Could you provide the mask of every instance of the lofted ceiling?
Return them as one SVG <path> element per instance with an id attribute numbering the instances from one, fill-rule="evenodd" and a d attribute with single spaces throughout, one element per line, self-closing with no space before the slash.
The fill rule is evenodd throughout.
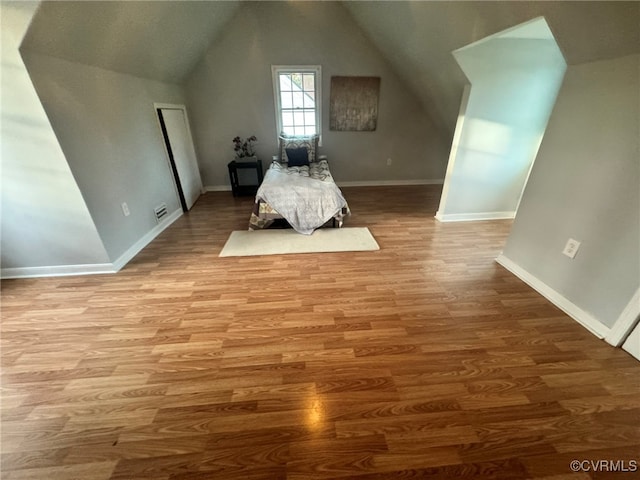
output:
<path id="1" fill-rule="evenodd" d="M 171 83 L 181 83 L 206 52 L 215 37 L 230 20 L 240 6 L 240 1 L 42 1 L 22 44 L 22 48 L 44 54 L 114 71 Z"/>
<path id="2" fill-rule="evenodd" d="M 544 1 L 405 1 L 395 2 L 355 1 L 344 3 L 356 22 L 366 33 L 422 102 L 445 133 L 451 136 L 455 127 L 463 85 L 468 82 L 452 56 L 453 51 L 483 38 L 540 16 L 544 16 L 568 64 L 577 64 L 617 57 L 640 52 L 640 2 Z"/>
<path id="3" fill-rule="evenodd" d="M 540 16 L 545 17 L 569 65 L 640 53 L 640 2 L 544 1 L 476 1 L 344 1 L 345 14 L 349 15 L 393 67 L 432 117 L 445 136 L 451 136 L 455 127 L 463 84 L 468 82 L 452 56 L 453 51 L 480 39 Z M 203 1 L 50 1 L 42 2 L 25 38 L 21 48 L 115 71 L 172 83 L 183 83 L 218 34 L 244 9 L 254 8 L 256 1 Z"/>

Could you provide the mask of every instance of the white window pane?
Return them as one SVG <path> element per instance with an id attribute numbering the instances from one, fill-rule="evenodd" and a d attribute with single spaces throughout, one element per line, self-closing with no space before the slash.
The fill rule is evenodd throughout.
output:
<path id="1" fill-rule="evenodd" d="M 294 124 L 293 115 L 291 111 L 282 111 L 282 122 L 283 126 L 291 126 Z"/>
<path id="2" fill-rule="evenodd" d="M 302 88 L 302 74 L 300 73 L 291 73 L 290 78 L 291 78 L 292 86 L 292 90 L 301 90 Z"/>
<path id="3" fill-rule="evenodd" d="M 320 78 L 316 78 L 317 73 L 309 71 L 293 71 L 286 69 L 277 69 L 274 77 L 277 102 L 280 108 L 278 115 L 278 127 L 281 132 L 290 135 L 307 135 L 319 133 L 318 114 L 317 109 L 321 100 L 317 95 L 316 88 L 320 87 Z"/>
<path id="4" fill-rule="evenodd" d="M 290 92 L 281 92 L 281 107 L 282 109 L 289 108 L 293 108 L 292 93 Z"/>
<path id="5" fill-rule="evenodd" d="M 314 92 L 305 92 L 304 97 L 304 103 L 303 107 L 306 108 L 315 108 L 315 96 Z"/>
<path id="6" fill-rule="evenodd" d="M 291 89 L 291 82 L 290 75 L 286 74 L 280 74 L 279 76 L 280 86 L 280 90 L 283 91 L 290 91 Z"/>
<path id="7" fill-rule="evenodd" d="M 303 87 L 305 91 L 314 91 L 315 89 L 315 75 L 313 74 L 304 74 L 303 77 Z"/>
<path id="8" fill-rule="evenodd" d="M 303 93 L 298 91 L 299 92 L 293 92 L 292 97 L 293 95 L 293 108 L 303 108 L 304 104 L 303 99 Z"/>
<path id="9" fill-rule="evenodd" d="M 316 117 L 315 116 L 315 111 L 311 110 L 305 110 L 304 113 L 304 124 L 307 126 L 315 126 Z"/>

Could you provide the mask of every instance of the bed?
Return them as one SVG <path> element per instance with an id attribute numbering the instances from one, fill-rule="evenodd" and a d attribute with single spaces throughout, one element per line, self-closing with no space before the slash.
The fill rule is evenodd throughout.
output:
<path id="1" fill-rule="evenodd" d="M 280 155 L 274 158 L 258 190 L 249 223 L 249 230 L 257 230 L 270 227 L 278 220 L 284 220 L 299 233 L 309 235 L 316 229 L 326 225 L 341 228 L 345 217 L 350 214 L 348 205 L 331 174 L 326 156 L 316 156 L 317 138 L 315 137 L 308 141 L 299 137 L 281 138 Z"/>

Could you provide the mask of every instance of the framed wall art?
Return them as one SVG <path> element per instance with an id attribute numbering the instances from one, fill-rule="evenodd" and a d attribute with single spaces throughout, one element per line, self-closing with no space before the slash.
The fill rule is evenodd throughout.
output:
<path id="1" fill-rule="evenodd" d="M 375 131 L 377 126 L 379 93 L 380 89 L 380 77 L 340 76 L 332 76 L 331 80 L 330 103 L 330 130 L 337 131 Z"/>

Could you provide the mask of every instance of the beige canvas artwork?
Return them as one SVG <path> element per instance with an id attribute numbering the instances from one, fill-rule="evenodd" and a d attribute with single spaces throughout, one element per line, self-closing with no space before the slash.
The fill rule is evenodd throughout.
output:
<path id="1" fill-rule="evenodd" d="M 380 87 L 380 77 L 360 77 L 332 76 L 331 81 L 330 104 L 330 130 L 337 131 L 376 131 L 378 115 L 378 102 Z"/>

